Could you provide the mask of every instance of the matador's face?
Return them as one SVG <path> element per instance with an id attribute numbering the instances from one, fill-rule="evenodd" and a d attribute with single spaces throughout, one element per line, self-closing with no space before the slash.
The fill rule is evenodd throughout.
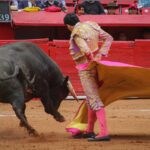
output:
<path id="1" fill-rule="evenodd" d="M 68 30 L 72 32 L 74 27 L 75 26 L 72 26 L 68 24 L 67 25 Z"/>

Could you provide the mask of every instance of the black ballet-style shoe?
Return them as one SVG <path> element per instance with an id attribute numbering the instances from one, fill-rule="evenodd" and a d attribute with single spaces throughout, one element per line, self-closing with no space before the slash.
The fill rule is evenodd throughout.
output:
<path id="1" fill-rule="evenodd" d="M 95 137 L 95 133 L 93 132 L 87 132 L 85 133 L 79 133 L 75 135 L 73 135 L 73 138 L 88 138 Z"/>
<path id="2" fill-rule="evenodd" d="M 110 136 L 108 135 L 109 136 L 98 137 L 94 137 L 88 138 L 88 141 L 110 141 Z"/>
<path id="3" fill-rule="evenodd" d="M 90 138 L 95 137 L 95 133 L 93 132 L 87 132 L 82 134 L 83 138 Z"/>
<path id="4" fill-rule="evenodd" d="M 82 132 L 77 134 L 72 136 L 74 138 L 79 139 L 83 137 L 83 133 Z"/>

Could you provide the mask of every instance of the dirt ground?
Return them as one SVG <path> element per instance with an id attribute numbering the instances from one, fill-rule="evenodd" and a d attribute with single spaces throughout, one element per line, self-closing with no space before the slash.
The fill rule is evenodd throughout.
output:
<path id="1" fill-rule="evenodd" d="M 87 150 L 146 150 L 150 150 L 150 100 L 137 99 L 139 100 L 122 100 L 115 102 L 108 106 L 106 108 L 107 123 L 109 131 L 111 137 L 111 141 L 107 142 L 88 142 L 87 139 L 76 139 L 72 138 L 71 133 L 67 133 L 65 130 L 65 127 L 74 116 L 79 105 L 76 101 L 71 100 L 64 100 L 61 105 L 59 111 L 63 114 L 66 119 L 65 123 L 60 123 L 54 120 L 53 117 L 45 113 L 42 105 L 40 101 L 31 101 L 27 103 L 26 115 L 30 124 L 37 130 L 40 135 L 39 137 L 33 137 L 28 135 L 27 131 L 23 128 L 19 127 L 19 121 L 16 117 L 13 111 L 10 104 L 4 104 L 0 103 L 0 150 Z M 95 128 L 95 132 L 98 133 L 99 131 L 98 123 L 96 121 Z"/>

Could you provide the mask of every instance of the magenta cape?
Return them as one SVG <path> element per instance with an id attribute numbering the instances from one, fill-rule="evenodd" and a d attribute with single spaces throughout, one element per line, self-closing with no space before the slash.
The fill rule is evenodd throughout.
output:
<path id="1" fill-rule="evenodd" d="M 99 91 L 100 97 L 104 104 L 106 106 L 113 102 L 118 100 L 121 99 L 129 97 L 136 97 L 149 98 L 150 96 L 150 69 L 148 69 L 141 67 L 126 64 L 117 62 L 105 61 L 101 61 L 97 62 L 93 61 L 87 66 L 93 66 L 93 65 L 97 67 L 98 77 L 99 82 L 100 84 Z M 83 101 L 83 102 L 80 106 L 74 118 L 73 119 L 65 129 L 69 132 L 75 133 L 85 131 L 87 126 L 88 114 L 88 110 L 87 105 L 85 101 Z"/>

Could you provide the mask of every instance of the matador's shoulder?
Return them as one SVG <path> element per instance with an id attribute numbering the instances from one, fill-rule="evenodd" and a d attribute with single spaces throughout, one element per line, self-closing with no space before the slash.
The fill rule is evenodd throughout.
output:
<path id="1" fill-rule="evenodd" d="M 95 22 L 91 21 L 88 21 L 84 23 L 88 24 L 93 28 L 98 31 L 101 29 L 99 25 Z"/>
<path id="2" fill-rule="evenodd" d="M 92 29 L 97 30 L 95 31 L 99 31 L 100 30 L 100 26 L 96 23 L 91 21 L 87 21 L 87 22 L 80 23 L 72 32 L 71 37 L 74 37 L 76 35 L 84 39 L 88 39 L 93 31 Z"/>

